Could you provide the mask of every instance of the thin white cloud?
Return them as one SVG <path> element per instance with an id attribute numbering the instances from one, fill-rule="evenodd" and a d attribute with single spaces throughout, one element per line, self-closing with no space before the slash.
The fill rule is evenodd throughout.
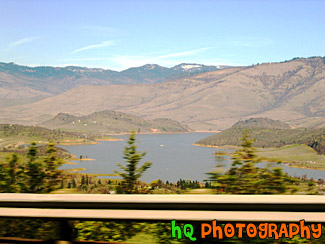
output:
<path id="1" fill-rule="evenodd" d="M 115 45 L 115 41 L 103 41 L 103 42 L 96 44 L 91 45 L 80 48 L 72 51 L 71 53 L 76 53 L 92 49 L 96 49 L 105 47 Z"/>
<path id="2" fill-rule="evenodd" d="M 28 43 L 40 38 L 39 36 L 31 36 L 33 37 L 29 37 L 23 38 L 19 40 L 13 42 L 9 44 L 5 50 L 8 51 L 13 49 L 23 44 Z"/>

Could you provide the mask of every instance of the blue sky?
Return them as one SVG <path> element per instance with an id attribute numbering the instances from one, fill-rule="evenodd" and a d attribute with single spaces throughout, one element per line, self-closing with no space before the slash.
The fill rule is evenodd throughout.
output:
<path id="1" fill-rule="evenodd" d="M 89 0 L 67 1 L 61 0 L 54 1 L 30 0 L 0 0 L 0 62 L 13 62 L 26 65 L 47 65 L 58 66 L 75 65 L 120 70 L 149 63 L 154 63 L 169 67 L 185 62 L 219 65 L 249 65 L 256 63 L 281 61 L 295 57 L 325 56 L 325 17 L 325 1 L 305 0 L 270 1 L 266 0 L 247 1 L 239 0 L 210 1 L 206 0 L 144 0 L 140 1 L 115 0 L 109 1 Z"/>

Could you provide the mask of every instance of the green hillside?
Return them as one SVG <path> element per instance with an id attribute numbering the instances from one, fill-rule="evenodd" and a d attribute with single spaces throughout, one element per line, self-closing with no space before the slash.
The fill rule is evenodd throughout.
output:
<path id="1" fill-rule="evenodd" d="M 282 122 L 278 122 L 274 121 L 266 123 L 265 124 L 266 120 L 260 118 L 259 120 L 253 119 L 247 120 L 243 122 L 239 122 L 233 125 L 232 127 L 221 132 L 196 142 L 197 144 L 206 145 L 216 146 L 233 145 L 239 146 L 241 143 L 241 139 L 244 131 L 248 128 L 250 136 L 255 139 L 254 146 L 263 148 L 270 147 L 281 147 L 286 145 L 297 144 L 304 144 L 311 147 L 319 153 L 321 154 L 325 154 L 325 128 L 317 129 L 312 129 L 300 128 L 294 129 L 276 128 L 276 124 L 279 127 L 283 127 Z M 274 129 L 268 126 L 274 123 Z"/>
<path id="2" fill-rule="evenodd" d="M 288 162 L 288 165 L 302 168 L 319 169 L 325 169 L 325 155 L 320 155 L 315 152 L 312 148 L 305 145 L 297 144 L 291 144 L 293 145 L 288 145 L 278 148 L 259 148 L 257 152 L 259 157 L 266 158 L 270 161 L 278 162 L 282 161 L 283 162 Z"/>
<path id="3" fill-rule="evenodd" d="M 96 112 L 86 116 L 76 116 L 64 113 L 60 113 L 52 119 L 49 120 L 41 124 L 41 126 L 52 129 L 58 129 L 77 132 L 107 133 L 128 133 L 133 130 L 138 133 L 161 132 L 188 132 L 192 130 L 189 127 L 182 125 L 176 121 L 169 119 L 162 119 L 146 120 L 140 117 L 130 114 L 107 110 L 103 110 L 105 111 Z"/>
<path id="4" fill-rule="evenodd" d="M 285 129 L 289 129 L 291 128 L 288 124 L 283 122 L 279 120 L 273 120 L 269 118 L 249 118 L 251 119 L 236 122 L 232 127 L 235 128 L 270 128 Z"/>
<path id="5" fill-rule="evenodd" d="M 0 124 L 0 148 L 12 148 L 20 146 L 18 145 L 28 144 L 34 141 L 38 142 L 43 144 L 49 141 L 53 141 L 58 144 L 75 144 L 92 143 L 96 143 L 96 139 L 101 139 L 100 135 L 92 134 L 77 133 L 71 132 L 66 132 L 58 130 L 53 130 L 36 126 L 27 126 L 11 124 Z M 107 137 L 106 135 L 105 139 L 115 139 L 112 137 Z"/>

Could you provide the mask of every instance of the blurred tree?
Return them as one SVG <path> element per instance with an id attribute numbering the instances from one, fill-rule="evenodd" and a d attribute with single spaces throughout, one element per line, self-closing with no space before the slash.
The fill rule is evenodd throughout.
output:
<path id="1" fill-rule="evenodd" d="M 29 147 L 27 155 L 27 161 L 21 161 L 16 154 L 12 154 L 11 158 L 6 162 L 0 162 L 0 192 L 45 193 L 51 192 L 59 187 L 61 178 L 61 171 L 57 169 L 63 162 L 57 158 L 54 143 L 48 143 L 45 157 L 40 157 L 38 154 L 38 147 L 34 141 Z"/>
<path id="2" fill-rule="evenodd" d="M 4 162 L 0 164 L 0 192 L 4 192 L 11 193 L 18 192 L 19 190 L 17 183 L 17 170 L 19 158 L 18 158 L 17 154 L 12 154 L 10 160 L 9 158 L 9 162 Z"/>
<path id="3" fill-rule="evenodd" d="M 58 170 L 58 167 L 62 165 L 63 162 L 56 155 L 57 151 L 53 142 L 49 142 L 47 146 L 46 154 L 47 154 L 43 162 L 44 162 L 45 175 L 44 184 L 44 192 L 50 192 L 57 189 L 59 185 L 62 172 L 61 170 Z"/>
<path id="4" fill-rule="evenodd" d="M 118 190 L 119 193 L 125 193 L 129 194 L 133 193 L 137 193 L 136 184 L 137 181 L 147 169 L 151 166 L 152 162 L 146 162 L 140 167 L 138 167 L 140 160 L 147 154 L 144 152 L 137 151 L 137 146 L 134 144 L 136 143 L 135 134 L 133 130 L 128 140 L 128 146 L 126 146 L 123 153 L 124 153 L 124 158 L 126 162 L 126 167 L 119 163 L 117 165 L 125 172 L 113 171 L 117 174 L 123 178 L 123 182 L 121 185 Z"/>
<path id="5" fill-rule="evenodd" d="M 247 130 L 243 133 L 241 148 L 232 155 L 232 166 L 224 175 L 217 171 L 208 173 L 210 181 L 214 182 L 214 186 L 221 192 L 229 194 L 281 194 L 287 191 L 288 182 L 292 183 L 292 179 L 283 173 L 281 168 L 277 167 L 272 169 L 256 167 L 256 164 L 260 163 L 261 159 L 257 157 L 256 150 L 253 146 L 253 140 L 248 138 L 250 137 Z"/>
<path id="6" fill-rule="evenodd" d="M 11 158 L 4 162 L 0 162 L 0 192 L 27 193 L 46 193 L 50 192 L 58 187 L 62 181 L 61 177 L 61 173 L 58 169 L 62 162 L 56 156 L 56 150 L 53 143 L 49 143 L 44 157 L 38 156 L 38 147 L 34 141 L 29 147 L 27 155 L 27 160 L 23 160 L 22 157 L 18 157 L 16 154 L 12 154 Z M 52 221 L 31 220 L 13 219 L 0 219 L 0 236 L 29 238 L 56 239 L 58 236 L 58 232 L 59 224 Z"/>
<path id="7" fill-rule="evenodd" d="M 139 232 L 139 230 L 136 230 L 134 223 L 130 222 L 110 222 L 88 221 L 81 221 L 74 226 L 78 234 L 77 239 L 80 240 L 86 241 L 90 240 L 95 241 L 124 241 Z"/>
<path id="8" fill-rule="evenodd" d="M 86 176 L 82 175 L 80 186 L 86 185 L 85 184 L 86 180 L 85 182 L 85 177 Z"/>

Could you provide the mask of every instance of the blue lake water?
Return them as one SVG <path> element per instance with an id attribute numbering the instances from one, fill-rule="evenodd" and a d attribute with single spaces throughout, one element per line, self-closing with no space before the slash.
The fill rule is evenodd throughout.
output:
<path id="1" fill-rule="evenodd" d="M 166 180 L 174 182 L 180 179 L 198 180 L 201 181 L 207 178 L 206 172 L 212 172 L 217 164 L 214 154 L 216 148 L 199 147 L 192 144 L 214 133 L 188 133 L 186 134 L 150 134 L 136 135 L 138 150 L 147 152 L 147 155 L 142 159 L 142 163 L 146 161 L 152 161 L 152 166 L 144 174 L 141 178 L 142 181 L 149 182 L 158 179 Z M 114 173 L 114 170 L 119 170 L 116 163 L 124 163 L 123 156 L 123 152 L 124 148 L 127 144 L 128 135 L 117 136 L 125 141 L 103 141 L 98 144 L 88 145 L 60 146 L 78 157 L 82 155 L 96 160 L 93 161 L 76 161 L 78 165 L 71 165 L 67 164 L 62 166 L 61 169 L 81 168 L 85 168 L 84 173 Z M 303 169 L 290 167 L 282 165 L 283 171 L 293 176 L 300 176 L 307 175 L 307 177 L 316 179 L 325 178 L 325 171 L 321 170 Z M 222 162 L 226 168 L 230 167 L 231 161 L 227 160 Z M 261 167 L 267 164 L 262 162 Z"/>

